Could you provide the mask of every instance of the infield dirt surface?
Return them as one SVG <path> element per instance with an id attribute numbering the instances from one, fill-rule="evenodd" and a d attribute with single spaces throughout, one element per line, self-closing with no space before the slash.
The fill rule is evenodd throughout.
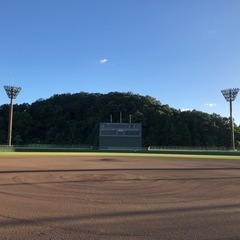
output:
<path id="1" fill-rule="evenodd" d="M 46 239 L 59 240 L 84 239 L 82 240 L 95 239 L 107 240 L 128 239 L 143 240 L 147 239 L 178 240 L 191 240 L 201 239 L 208 240 L 217 239 L 228 240 L 240 239 L 240 161 L 236 159 L 228 159 L 184 157 L 169 157 L 161 156 L 157 157 L 129 155 L 130 156 L 112 155 L 108 154 L 104 155 L 66 154 L 58 155 L 48 154 L 0 154 L 0 239 L 35 240 Z"/>

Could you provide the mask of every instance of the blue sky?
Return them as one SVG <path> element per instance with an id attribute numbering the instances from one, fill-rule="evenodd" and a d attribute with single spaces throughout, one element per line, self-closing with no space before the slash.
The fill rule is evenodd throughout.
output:
<path id="1" fill-rule="evenodd" d="M 240 0 L 0 0 L 0 82 L 2 86 L 0 93 L 0 105 L 9 102 L 3 88 L 4 84 L 22 87 L 22 91 L 14 102 L 19 104 L 24 102 L 31 103 L 41 98 L 46 99 L 55 94 L 84 92 L 95 93 L 106 93 L 114 91 L 125 92 L 131 92 L 142 95 L 150 95 L 161 102 L 177 109 L 194 109 L 209 113 L 215 113 L 229 117 L 229 106 L 221 94 L 222 89 L 240 87 Z M 234 114 L 237 124 L 240 124 L 240 93 L 233 105 Z"/>

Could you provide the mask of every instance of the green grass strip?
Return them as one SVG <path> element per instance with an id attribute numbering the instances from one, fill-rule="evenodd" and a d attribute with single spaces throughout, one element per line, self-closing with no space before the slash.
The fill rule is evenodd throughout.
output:
<path id="1" fill-rule="evenodd" d="M 207 155 L 187 154 L 167 154 L 161 153 L 163 154 L 157 153 L 133 153 L 113 152 L 0 152 L 0 158 L 3 157 L 35 157 L 47 156 L 48 157 L 57 157 L 55 156 L 62 157 L 70 156 L 89 157 L 136 157 L 151 158 L 149 157 L 158 158 L 180 158 L 205 159 L 223 159 L 240 160 L 240 156 L 226 155 L 227 154 L 222 155 L 216 154 L 218 155 Z"/>

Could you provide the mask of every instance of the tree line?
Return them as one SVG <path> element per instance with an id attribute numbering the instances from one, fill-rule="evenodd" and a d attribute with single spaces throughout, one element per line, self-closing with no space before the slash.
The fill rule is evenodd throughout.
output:
<path id="1" fill-rule="evenodd" d="M 142 123 L 143 142 L 143 146 L 219 146 L 230 147 L 231 132 L 230 129 L 230 119 L 216 114 L 209 114 L 195 110 L 191 111 L 181 111 L 164 104 L 152 97 L 148 96 L 143 96 L 129 92 L 128 93 L 112 92 L 106 94 L 81 92 L 73 94 L 58 94 L 54 95 L 48 99 L 40 99 L 30 104 L 26 103 L 14 105 L 12 140 L 14 145 L 37 144 L 64 144 L 68 145 L 79 144 L 86 144 L 94 146 L 98 146 L 99 140 L 99 122 L 109 122 L 112 115 L 112 122 L 119 122 L 119 113 L 122 112 L 122 122 L 128 122 L 131 114 L 131 122 Z M 0 106 L 0 144 L 3 145 L 7 143 L 8 126 L 9 116 L 9 105 L 5 104 Z M 240 141 L 240 126 L 235 126 L 235 138 L 238 145 Z"/>

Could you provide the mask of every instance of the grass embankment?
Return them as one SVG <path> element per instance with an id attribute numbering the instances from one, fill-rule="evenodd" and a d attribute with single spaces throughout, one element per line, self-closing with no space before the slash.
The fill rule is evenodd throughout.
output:
<path id="1" fill-rule="evenodd" d="M 25 156 L 52 156 L 79 156 L 79 157 L 83 156 L 114 157 L 143 157 L 147 158 L 152 157 L 157 157 L 162 158 L 160 157 L 179 158 L 190 158 L 195 159 L 193 158 L 210 159 L 225 159 L 240 160 L 240 152 L 224 152 L 190 151 L 159 151 L 155 152 L 151 151 L 151 152 L 146 151 L 138 152 L 108 151 L 51 151 L 37 151 L 37 149 L 34 151 L 0 151 L 0 156 L 10 157 Z"/>

